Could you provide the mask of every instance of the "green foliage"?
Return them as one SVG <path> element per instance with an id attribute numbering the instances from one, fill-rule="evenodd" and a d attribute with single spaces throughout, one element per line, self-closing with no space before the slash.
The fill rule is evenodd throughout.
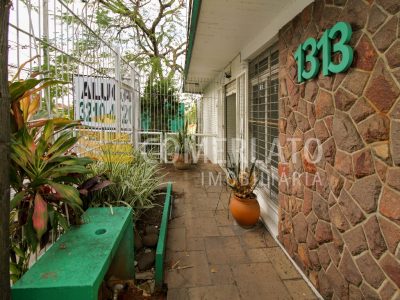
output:
<path id="1" fill-rule="evenodd" d="M 194 105 L 192 105 L 186 114 L 186 116 L 185 117 L 189 125 L 196 125 L 197 123 L 197 107 L 194 103 Z"/>
<path id="2" fill-rule="evenodd" d="M 95 192 L 91 195 L 90 206 L 102 206 L 107 205 L 118 206 L 125 205 L 133 208 L 135 216 L 138 218 L 143 211 L 153 206 L 152 200 L 154 199 L 155 193 L 161 183 L 161 178 L 159 175 L 159 166 L 158 162 L 142 155 L 138 150 L 134 149 L 132 155 L 122 155 L 117 158 L 108 150 L 103 150 L 103 158 L 91 166 L 91 176 L 101 175 L 105 177 L 113 183 L 101 190 Z"/>
<path id="3" fill-rule="evenodd" d="M 63 118 L 47 119 L 37 119 L 40 101 L 40 91 L 47 87 L 53 86 L 61 82 L 47 78 L 41 79 L 29 78 L 25 80 L 16 80 L 18 73 L 9 84 L 9 89 L 11 97 L 11 118 L 13 126 L 13 131 L 11 139 L 11 159 L 10 182 L 15 194 L 10 204 L 11 208 L 10 220 L 11 240 L 12 248 L 10 252 L 11 266 L 11 276 L 14 281 L 18 280 L 27 270 L 30 256 L 38 247 L 42 247 L 47 243 L 50 229 L 67 228 L 66 213 L 67 207 L 79 212 L 81 204 L 79 193 L 75 186 L 82 175 L 88 173 L 87 165 L 91 163 L 91 159 L 78 157 L 70 152 L 77 140 L 71 129 L 80 123 Z"/>
<path id="4" fill-rule="evenodd" d="M 170 128 L 170 123 L 172 119 L 184 119 L 184 112 L 180 110 L 180 102 L 178 96 L 179 94 L 174 81 L 169 79 L 152 79 L 148 81 L 141 99 L 141 109 L 142 119 L 149 120 L 149 129 L 166 130 Z"/>
<path id="5" fill-rule="evenodd" d="M 18 249 L 24 254 L 21 256 L 15 249 L 11 259 L 19 271 L 13 275 L 16 279 L 23 275 L 27 267 L 25 259 L 29 259 L 31 253 L 35 251 L 39 244 L 48 242 L 42 237 L 52 229 L 57 229 L 59 225 L 66 230 L 66 208 L 64 204 L 79 213 L 82 202 L 75 186 L 82 175 L 89 172 L 86 166 L 92 161 L 87 158 L 80 158 L 75 155 L 68 153 L 77 141 L 70 127 L 74 122 L 60 126 L 54 120 L 47 120 L 43 126 L 30 128 L 25 126 L 13 135 L 11 145 L 11 159 L 12 163 L 11 176 L 11 185 L 16 193 L 11 202 L 11 210 L 17 215 L 14 233 L 12 237 L 13 248 Z"/>
<path id="6" fill-rule="evenodd" d="M 188 133 L 188 123 L 186 120 L 184 127 L 175 135 L 173 135 L 166 141 L 167 145 L 168 152 L 173 152 L 179 154 L 191 153 L 193 149 L 194 145 L 194 141 L 192 137 L 193 136 Z"/>

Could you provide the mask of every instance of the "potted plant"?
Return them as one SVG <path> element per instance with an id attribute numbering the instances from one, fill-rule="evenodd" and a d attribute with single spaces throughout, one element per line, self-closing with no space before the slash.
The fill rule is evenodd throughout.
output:
<path id="1" fill-rule="evenodd" d="M 188 132 L 188 122 L 186 121 L 184 126 L 176 135 L 172 136 L 169 140 L 169 149 L 174 150 L 173 163 L 176 169 L 180 170 L 184 170 L 189 168 L 192 163 L 192 156 L 191 152 L 193 144 L 192 136 Z"/>
<path id="2" fill-rule="evenodd" d="M 255 195 L 254 191 L 259 181 L 256 177 L 255 172 L 255 161 L 252 165 L 249 172 L 247 169 L 243 170 L 240 169 L 240 156 L 238 163 L 234 164 L 227 168 L 227 184 L 232 190 L 229 206 L 232 215 L 239 225 L 245 228 L 250 228 L 256 224 L 260 216 L 260 207 Z"/>

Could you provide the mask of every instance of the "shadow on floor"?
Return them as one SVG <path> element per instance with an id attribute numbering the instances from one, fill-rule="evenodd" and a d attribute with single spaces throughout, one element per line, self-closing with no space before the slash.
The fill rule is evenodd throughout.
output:
<path id="1" fill-rule="evenodd" d="M 242 299 L 261 300 L 270 299 L 317 299 L 312 291 L 260 221 L 253 229 L 243 229 L 235 223 L 228 209 L 228 201 L 230 194 L 226 187 L 220 184 L 218 175 L 223 176 L 223 172 L 217 165 L 201 162 L 185 171 L 175 170 L 172 165 L 165 165 L 163 171 L 166 175 L 165 180 L 173 182 L 173 189 L 176 194 L 173 205 L 172 219 L 169 224 L 166 259 L 166 268 L 165 280 L 168 286 L 168 299 L 174 300 L 195 299 L 229 300 Z"/>

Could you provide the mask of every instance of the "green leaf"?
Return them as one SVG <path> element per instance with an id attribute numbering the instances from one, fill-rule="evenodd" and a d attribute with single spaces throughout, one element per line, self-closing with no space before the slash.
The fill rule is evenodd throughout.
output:
<path id="1" fill-rule="evenodd" d="M 57 217 L 58 221 L 61 227 L 66 231 L 70 228 L 69 227 L 67 220 L 61 213 L 57 212 L 54 213 L 58 216 Z"/>
<path id="2" fill-rule="evenodd" d="M 21 274 L 21 270 L 19 269 L 18 265 L 12 262 L 10 264 L 10 273 L 18 276 L 19 275 Z"/>
<path id="3" fill-rule="evenodd" d="M 26 257 L 26 253 L 24 253 L 24 251 L 19 248 L 15 246 L 13 247 L 12 248 L 16 255 L 22 258 L 25 258 Z"/>
<path id="4" fill-rule="evenodd" d="M 28 150 L 28 149 L 23 146 L 23 145 L 16 143 L 12 143 L 11 146 L 11 159 L 17 164 L 24 167 L 27 165 L 29 160 L 32 155 Z"/>
<path id="5" fill-rule="evenodd" d="M 51 156 L 56 157 L 62 154 L 63 154 L 74 146 L 78 140 L 78 138 L 72 136 L 72 132 L 67 132 L 60 135 L 60 136 L 49 149 L 47 153 L 49 155 L 53 155 Z"/>
<path id="6" fill-rule="evenodd" d="M 62 177 L 66 175 L 74 173 L 81 174 L 85 174 L 91 172 L 86 167 L 79 164 L 78 165 L 79 161 L 76 161 L 77 157 L 70 156 L 66 158 L 69 158 L 70 163 L 68 164 L 64 164 L 54 163 L 54 161 L 49 160 L 46 165 L 43 169 L 43 173 L 42 171 L 41 176 L 43 178 L 48 178 L 55 179 L 59 177 Z"/>
<path id="7" fill-rule="evenodd" d="M 56 216 L 55 211 L 52 205 L 48 205 L 48 215 L 50 224 L 52 229 L 55 229 L 57 226 L 57 214 Z"/>
<path id="8" fill-rule="evenodd" d="M 40 83 L 46 80 L 46 78 L 40 79 L 36 79 L 32 78 L 27 80 L 12 82 L 9 86 L 9 91 L 11 99 L 11 102 L 18 100 L 26 91 L 30 90 L 36 86 Z"/>
<path id="9" fill-rule="evenodd" d="M 25 237 L 29 247 L 32 251 L 35 251 L 37 247 L 38 243 L 36 232 L 33 227 L 32 214 L 33 216 L 33 210 L 32 207 L 29 211 L 27 221 L 25 225 L 23 226 L 24 230 Z"/>
<path id="10" fill-rule="evenodd" d="M 62 184 L 57 183 L 53 181 L 48 181 L 48 184 L 54 188 L 61 196 L 65 201 L 69 203 L 73 206 L 82 206 L 82 200 L 80 199 L 78 190 L 74 187 Z"/>
<path id="11" fill-rule="evenodd" d="M 20 278 L 21 277 L 15 274 L 10 274 L 10 278 L 14 285 Z"/>
<path id="12" fill-rule="evenodd" d="M 17 193 L 13 198 L 10 203 L 10 210 L 12 210 L 18 207 L 21 202 L 23 199 L 25 195 L 25 191 L 20 191 L 22 192 Z"/>
<path id="13" fill-rule="evenodd" d="M 43 130 L 43 132 L 41 137 L 47 144 L 54 133 L 54 122 L 53 124 L 52 120 L 48 120 Z"/>
<path id="14" fill-rule="evenodd" d="M 90 158 L 86 157 L 74 157 L 74 159 L 70 159 L 70 156 L 69 159 L 60 163 L 63 165 L 78 165 L 85 166 L 94 162 L 94 160 Z"/>
<path id="15" fill-rule="evenodd" d="M 31 153 L 34 152 L 36 147 L 33 136 L 29 133 L 26 127 L 23 127 L 20 131 L 21 133 L 22 145 L 26 147 Z"/>
<path id="16" fill-rule="evenodd" d="M 47 173 L 47 172 L 41 175 L 44 177 L 48 177 L 55 178 L 66 175 L 74 173 L 81 174 L 86 174 L 90 172 L 86 167 L 79 165 L 68 165 L 70 166 L 65 166 L 57 168 L 54 169 Z"/>

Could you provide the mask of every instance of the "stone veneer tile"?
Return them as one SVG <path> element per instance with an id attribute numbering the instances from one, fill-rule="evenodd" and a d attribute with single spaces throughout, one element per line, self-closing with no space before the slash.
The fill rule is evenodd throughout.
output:
<path id="1" fill-rule="evenodd" d="M 368 29 L 369 32 L 374 33 L 383 23 L 386 20 L 387 16 L 377 5 L 373 5 L 370 10 L 370 12 L 367 29 Z"/>
<path id="2" fill-rule="evenodd" d="M 338 149 L 351 153 L 358 150 L 362 149 L 364 146 L 363 142 L 356 128 L 348 115 L 346 113 L 336 110 L 333 121 L 333 136 L 335 140 Z"/>
<path id="3" fill-rule="evenodd" d="M 348 284 L 341 273 L 339 272 L 334 264 L 331 264 L 328 269 L 326 273 L 332 287 L 337 298 L 342 299 L 344 299 L 348 297 Z"/>
<path id="4" fill-rule="evenodd" d="M 363 299 L 375 300 L 379 300 L 379 296 L 376 291 L 371 288 L 371 287 L 364 283 L 361 286 L 361 290 L 363 295 Z"/>
<path id="5" fill-rule="evenodd" d="M 354 171 L 356 178 L 360 178 L 373 174 L 375 170 L 374 167 L 374 163 L 372 155 L 370 149 L 366 148 L 359 152 L 353 154 L 352 159 L 353 159 L 353 163 Z"/>
<path id="6" fill-rule="evenodd" d="M 399 289 L 400 287 L 400 264 L 398 260 L 393 256 L 389 253 L 387 253 L 380 261 L 380 265 L 384 271 L 393 281 L 397 286 Z"/>
<path id="7" fill-rule="evenodd" d="M 365 217 L 362 211 L 361 210 L 349 194 L 343 189 L 339 197 L 339 201 L 338 201 L 342 209 L 343 214 L 345 215 L 348 220 L 353 226 L 359 223 L 365 219 Z"/>
<path id="8" fill-rule="evenodd" d="M 396 38 L 397 28 L 397 23 L 398 21 L 396 16 L 394 16 L 382 26 L 375 34 L 373 38 L 373 41 L 377 49 L 382 52 L 386 51 Z"/>
<path id="9" fill-rule="evenodd" d="M 390 252 L 394 254 L 397 248 L 397 246 L 400 241 L 400 228 L 397 226 L 392 222 L 383 217 L 378 218 L 381 230 L 385 239 L 387 245 Z"/>
<path id="10" fill-rule="evenodd" d="M 280 201 L 286 210 L 280 217 L 279 236 L 288 252 L 307 275 L 323 296 L 328 299 L 359 299 L 390 298 L 393 294 L 392 281 L 397 281 L 397 266 L 400 260 L 400 231 L 400 188 L 399 178 L 400 156 L 400 70 L 399 42 L 400 34 L 400 16 L 391 16 L 400 9 L 398 0 L 317 0 L 280 31 L 281 49 L 285 56 L 280 72 L 284 78 L 284 95 L 281 99 L 281 111 L 285 113 L 286 123 L 280 126 L 281 138 L 294 137 L 306 138 L 315 137 L 322 141 L 322 160 L 314 164 L 306 162 L 303 155 L 299 155 L 304 145 L 300 142 L 296 147 L 296 155 L 289 154 L 290 144 L 286 142 L 282 152 L 288 161 L 288 171 L 307 172 L 320 180 L 314 185 L 305 180 L 305 175 L 301 176 L 302 185 L 291 185 L 280 190 L 286 192 L 285 201 Z M 347 72 L 326 77 L 319 73 L 316 78 L 299 85 L 294 82 L 296 67 L 292 55 L 297 46 L 309 36 L 319 37 L 325 29 L 339 20 L 349 21 L 353 29 L 353 35 L 349 44 L 355 49 L 353 65 Z M 317 152 L 313 146 L 310 153 L 315 156 Z M 302 157 L 297 163 L 293 162 L 294 157 Z M 308 24 L 306 29 L 301 24 Z M 388 268 L 391 264 L 395 270 Z M 383 289 L 389 290 L 385 295 Z"/>
<path id="11" fill-rule="evenodd" d="M 385 275 L 384 274 L 380 268 L 371 255 L 367 252 L 362 255 L 356 258 L 356 262 L 361 273 L 366 281 L 372 286 L 377 289 L 379 288 L 382 283 L 385 279 Z"/>
<path id="12" fill-rule="evenodd" d="M 375 174 L 356 180 L 352 186 L 350 190 L 350 195 L 356 200 L 363 210 L 367 213 L 371 213 L 376 211 L 379 198 L 381 191 L 382 185 L 380 181 L 378 176 Z"/>
<path id="13" fill-rule="evenodd" d="M 391 129 L 390 140 L 391 148 L 390 150 L 392 155 L 393 161 L 393 162 L 396 166 L 400 166 L 400 121 L 396 121 L 392 120 L 391 125 Z"/>
<path id="14" fill-rule="evenodd" d="M 354 63 L 353 63 L 356 67 L 366 71 L 372 71 L 376 62 L 378 55 L 372 43 L 372 42 L 367 35 L 363 35 L 355 49 L 356 57 L 355 55 Z"/>
<path id="15" fill-rule="evenodd" d="M 389 300 L 392 299 L 393 295 L 396 293 L 397 289 L 390 281 L 386 281 L 383 286 L 381 290 L 380 291 L 380 295 L 381 299 L 385 300 Z"/>
<path id="16" fill-rule="evenodd" d="M 396 84 L 385 67 L 384 63 L 382 59 L 380 59 L 377 64 L 375 68 L 371 78 L 366 88 L 365 93 L 366 98 L 370 100 L 381 112 L 388 112 L 399 95 L 400 91 Z"/>
<path id="17" fill-rule="evenodd" d="M 369 248 L 371 252 L 376 259 L 379 259 L 384 252 L 386 251 L 387 247 L 384 239 L 378 222 L 376 216 L 371 216 L 367 221 L 364 225 L 363 225 Z"/>
<path id="18" fill-rule="evenodd" d="M 394 14 L 399 11 L 400 7 L 400 3 L 396 0 L 376 0 L 376 3 L 382 6 L 388 13 L 393 14 Z"/>
<path id="19" fill-rule="evenodd" d="M 363 279 L 356 266 L 353 260 L 351 255 L 347 249 L 345 249 L 339 268 L 340 271 L 348 282 L 358 286 L 360 285 Z"/>
<path id="20" fill-rule="evenodd" d="M 369 103 L 364 97 L 360 97 L 356 102 L 349 111 L 350 115 L 355 122 L 358 123 L 362 121 L 375 112 L 373 108 Z"/>
<path id="21" fill-rule="evenodd" d="M 400 224 L 400 201 L 399 203 L 400 195 L 396 191 L 389 188 L 385 186 L 382 193 L 380 203 L 380 210 L 381 214 L 395 221 L 399 224 Z"/>
<path id="22" fill-rule="evenodd" d="M 365 237 L 364 232 L 361 225 L 358 226 L 344 233 L 343 238 L 347 247 L 348 247 L 350 251 L 353 256 L 357 255 L 368 249 L 368 246 Z"/>

